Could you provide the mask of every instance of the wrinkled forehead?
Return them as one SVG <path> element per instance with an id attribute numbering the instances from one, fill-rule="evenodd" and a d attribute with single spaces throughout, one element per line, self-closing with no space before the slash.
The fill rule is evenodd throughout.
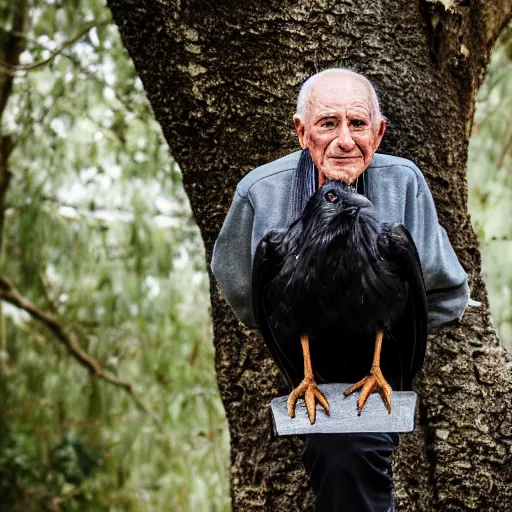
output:
<path id="1" fill-rule="evenodd" d="M 308 103 L 309 111 L 315 110 L 315 107 L 320 108 L 332 107 L 335 108 L 339 107 L 344 108 L 351 106 L 356 106 L 368 110 L 369 115 L 373 115 L 372 108 L 371 93 L 368 86 L 365 81 L 354 76 L 332 73 L 318 78 L 312 85 Z"/>

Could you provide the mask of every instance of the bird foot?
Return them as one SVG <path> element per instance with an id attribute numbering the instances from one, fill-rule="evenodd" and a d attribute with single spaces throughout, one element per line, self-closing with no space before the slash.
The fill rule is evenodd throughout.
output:
<path id="1" fill-rule="evenodd" d="M 292 391 L 287 401 L 288 409 L 288 413 L 291 418 L 295 418 L 295 408 L 298 398 L 303 395 L 307 411 L 311 424 L 314 424 L 316 419 L 316 402 L 319 402 L 325 410 L 327 415 L 330 415 L 328 401 L 322 392 L 318 388 L 316 382 L 312 379 L 306 377 L 299 385 L 299 386 Z"/>
<path id="2" fill-rule="evenodd" d="M 389 414 L 391 414 L 391 397 L 392 389 L 386 381 L 379 367 L 371 369 L 370 375 L 348 388 L 344 393 L 345 397 L 362 387 L 358 402 L 358 415 L 359 417 L 371 393 L 375 392 L 379 392 L 384 403 L 385 404 Z"/>

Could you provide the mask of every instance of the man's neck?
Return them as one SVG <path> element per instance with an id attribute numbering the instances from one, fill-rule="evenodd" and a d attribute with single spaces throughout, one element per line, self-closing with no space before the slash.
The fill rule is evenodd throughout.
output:
<path id="1" fill-rule="evenodd" d="M 356 179 L 350 186 L 354 192 L 356 192 L 362 195 L 365 195 L 365 184 L 364 173 L 361 173 Z M 322 174 L 320 174 L 316 166 L 314 166 L 314 177 L 317 191 L 325 182 L 325 176 Z"/>

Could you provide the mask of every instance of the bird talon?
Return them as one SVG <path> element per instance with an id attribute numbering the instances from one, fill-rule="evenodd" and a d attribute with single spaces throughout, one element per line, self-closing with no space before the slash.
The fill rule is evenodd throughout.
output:
<path id="1" fill-rule="evenodd" d="M 319 390 L 315 381 L 306 377 L 299 385 L 299 386 L 292 391 L 287 402 L 290 419 L 295 417 L 295 406 L 300 396 L 304 395 L 304 399 L 309 419 L 311 424 L 314 424 L 316 420 L 316 404 L 317 402 L 324 408 L 327 415 L 330 415 L 329 404 L 324 394 Z"/>
<path id="2" fill-rule="evenodd" d="M 380 395 L 390 415 L 392 410 L 391 403 L 391 397 L 392 389 L 386 381 L 379 367 L 371 370 L 370 375 L 345 390 L 344 395 L 348 396 L 361 388 L 361 392 L 359 397 L 357 406 L 358 410 L 358 416 L 360 416 L 365 405 L 370 395 L 375 392 L 379 392 Z"/>

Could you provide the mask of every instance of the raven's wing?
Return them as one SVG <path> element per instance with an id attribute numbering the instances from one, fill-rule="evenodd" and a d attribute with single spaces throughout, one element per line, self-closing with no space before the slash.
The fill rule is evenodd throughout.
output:
<path id="1" fill-rule="evenodd" d="M 428 313 L 425 288 L 420 260 L 415 244 L 408 230 L 401 224 L 392 224 L 390 228 L 390 241 L 392 245 L 391 258 L 396 265 L 400 276 L 408 285 L 408 293 L 404 313 L 393 326 L 390 333 L 397 342 L 400 353 L 403 380 L 401 388 L 410 389 L 412 379 L 421 368 L 424 361 L 427 342 L 427 317 Z"/>
<path id="2" fill-rule="evenodd" d="M 253 313 L 257 326 L 261 333 L 266 345 L 291 390 L 300 383 L 303 377 L 303 362 L 300 349 L 300 336 L 293 340 L 290 332 L 281 333 L 273 329 L 271 319 L 275 306 L 267 292 L 269 283 L 276 277 L 281 269 L 282 261 L 276 250 L 276 244 L 280 242 L 285 233 L 280 231 L 273 231 L 265 235 L 258 245 L 253 259 L 252 276 L 252 292 L 251 296 Z"/>

